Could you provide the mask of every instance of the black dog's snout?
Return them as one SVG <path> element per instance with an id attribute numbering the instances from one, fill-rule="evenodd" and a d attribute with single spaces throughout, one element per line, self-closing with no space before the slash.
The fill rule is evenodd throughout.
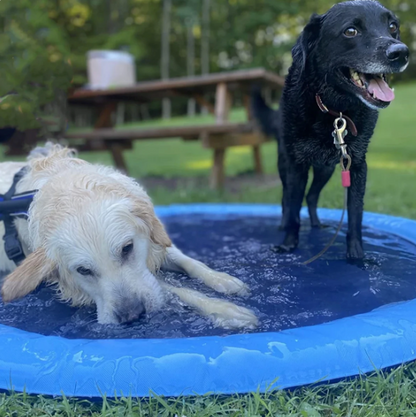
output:
<path id="1" fill-rule="evenodd" d="M 127 324 L 132 323 L 140 319 L 146 312 L 145 307 L 143 303 L 139 301 L 135 301 L 134 303 L 128 302 L 115 309 L 114 313 L 117 320 L 120 324 Z"/>
<path id="2" fill-rule="evenodd" d="M 408 62 L 409 56 L 409 50 L 407 46 L 405 44 L 401 43 L 396 43 L 391 45 L 387 48 L 386 53 L 388 60 L 395 63 L 399 63 L 402 67 L 403 66 Z"/>

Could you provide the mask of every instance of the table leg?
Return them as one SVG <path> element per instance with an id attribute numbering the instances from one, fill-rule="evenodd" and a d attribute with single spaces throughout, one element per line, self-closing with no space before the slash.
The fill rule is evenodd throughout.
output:
<path id="1" fill-rule="evenodd" d="M 256 145 L 252 147 L 253 154 L 254 166 L 254 167 L 256 174 L 262 175 L 264 173 L 263 168 L 261 152 L 260 145 Z M 249 121 L 253 120 L 253 116 L 252 113 L 250 96 L 246 95 L 244 97 L 244 103 L 246 111 L 247 119 Z"/>
<path id="2" fill-rule="evenodd" d="M 115 142 L 111 142 L 108 144 L 108 148 L 112 155 L 114 163 L 117 169 L 126 174 L 128 174 L 128 170 L 123 153 L 123 147 L 122 145 Z"/>
<path id="3" fill-rule="evenodd" d="M 225 154 L 225 148 L 221 148 L 219 149 L 214 149 L 214 156 L 213 154 L 214 161 L 211 174 L 210 183 L 211 188 L 219 190 L 223 188 L 224 184 L 225 172 L 224 164 Z"/>
<path id="4" fill-rule="evenodd" d="M 256 145 L 252 147 L 253 153 L 254 164 L 255 172 L 260 175 L 261 175 L 264 173 L 263 168 L 260 145 Z"/>
<path id="5" fill-rule="evenodd" d="M 95 124 L 95 129 L 105 128 L 109 128 L 113 127 L 112 115 L 116 111 L 117 107 L 117 102 L 110 102 L 101 106 L 99 116 Z M 114 142 L 105 143 L 104 141 L 99 141 L 104 143 L 104 144 L 110 152 L 112 156 L 114 163 L 115 167 L 123 173 L 128 174 L 128 170 L 126 162 L 123 153 L 123 147 L 121 144 Z"/>
<path id="6" fill-rule="evenodd" d="M 221 83 L 217 85 L 216 91 L 215 108 L 216 123 L 220 124 L 228 120 L 229 111 L 231 107 L 232 98 L 226 83 Z M 214 188 L 220 190 L 224 187 L 225 173 L 224 161 L 225 159 L 225 148 L 214 149 L 213 161 L 213 165 L 211 173 L 210 184 L 211 188 Z"/>
<path id="7" fill-rule="evenodd" d="M 113 123 L 112 122 L 111 117 L 115 110 L 116 110 L 117 104 L 116 102 L 110 102 L 101 106 L 99 112 L 99 116 L 94 126 L 95 129 L 113 127 Z"/>
<path id="8" fill-rule="evenodd" d="M 228 90 L 226 83 L 221 83 L 217 85 L 216 92 L 215 112 L 216 118 L 216 124 L 220 124 L 228 120 L 229 111 L 231 106 L 231 96 Z"/>

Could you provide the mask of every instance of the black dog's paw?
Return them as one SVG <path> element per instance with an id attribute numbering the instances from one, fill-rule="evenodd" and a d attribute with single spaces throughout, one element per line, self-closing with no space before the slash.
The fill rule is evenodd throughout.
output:
<path id="1" fill-rule="evenodd" d="M 283 254 L 284 253 L 288 253 L 292 252 L 297 248 L 298 244 L 298 239 L 297 235 L 291 234 L 289 233 L 285 238 L 283 243 L 280 245 L 273 245 L 271 248 L 272 251 Z"/>
<path id="2" fill-rule="evenodd" d="M 317 222 L 311 222 L 311 226 L 312 228 L 323 229 L 332 228 L 332 226 L 328 224 L 322 223 L 319 221 Z"/>
<path id="3" fill-rule="evenodd" d="M 356 267 L 363 270 L 366 270 L 366 265 L 364 261 L 364 259 L 352 258 L 347 258 L 347 262 L 348 264 Z"/>
<path id="4" fill-rule="evenodd" d="M 293 252 L 296 248 L 296 245 L 292 245 L 290 246 L 283 244 L 281 245 L 272 245 L 270 248 L 270 250 L 276 253 L 282 254 L 289 253 Z"/>
<path id="5" fill-rule="evenodd" d="M 348 261 L 352 263 L 360 263 L 362 262 L 364 257 L 364 253 L 361 242 L 358 240 L 351 240 L 348 242 L 347 257 Z"/>

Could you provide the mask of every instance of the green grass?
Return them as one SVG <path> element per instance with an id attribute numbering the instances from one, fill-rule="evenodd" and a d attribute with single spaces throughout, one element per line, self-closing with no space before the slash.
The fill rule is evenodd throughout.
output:
<path id="1" fill-rule="evenodd" d="M 245 395 L 223 396 L 215 396 L 209 395 L 196 397 L 169 399 L 157 396 L 144 400 L 122 397 L 112 400 L 104 398 L 99 402 L 91 403 L 85 400 L 75 400 L 64 397 L 55 399 L 14 393 L 0 395 L 0 416 L 26 416 L 30 417 L 51 416 L 77 417 L 82 416 L 107 417 L 160 416 L 172 417 L 176 416 L 197 417 L 225 416 L 242 417 L 280 417 L 289 416 L 310 417 L 357 416 L 376 417 L 405 417 L 416 416 L 416 391 L 415 386 L 416 366 L 408 365 L 386 373 L 380 371 L 366 377 L 358 377 L 354 380 L 325 385 L 283 391 L 271 390 L 264 395 L 256 392 Z"/>
<path id="2" fill-rule="evenodd" d="M 380 112 L 380 119 L 371 143 L 368 158 L 369 173 L 365 205 L 365 210 L 416 218 L 416 206 L 413 195 L 414 186 L 416 179 L 416 144 L 415 140 L 416 102 L 416 84 L 401 85 L 396 88 L 396 100 L 389 108 Z M 208 176 L 212 161 L 212 150 L 203 149 L 199 142 L 183 142 L 179 138 L 154 141 L 138 141 L 134 143 L 134 150 L 125 152 L 127 162 L 131 175 L 139 179 L 149 175 L 165 177 L 189 177 Z M 150 193 L 157 204 L 183 203 L 198 201 L 253 202 L 278 203 L 281 199 L 281 190 L 262 189 L 258 187 L 248 187 L 241 193 L 226 193 L 220 194 L 210 190 L 190 186 L 178 190 L 152 189 Z M 226 171 L 229 176 L 245 172 L 253 167 L 250 147 L 235 147 L 227 150 L 226 159 Z M 329 208 L 342 207 L 342 191 L 340 185 L 340 175 L 337 171 L 323 192 L 320 205 Z M 161 120 L 151 121 L 133 125 L 143 127 L 191 124 L 213 122 L 213 116 L 198 116 L 192 119 L 186 118 L 175 118 L 167 121 Z M 276 173 L 276 143 L 270 142 L 262 147 L 263 160 L 266 173 Z M 80 155 L 85 159 L 106 164 L 113 163 L 108 152 L 93 152 Z M 244 110 L 236 109 L 231 114 L 231 121 L 244 121 Z M 119 128 L 133 127 L 132 123 Z"/>
<path id="3" fill-rule="evenodd" d="M 321 416 L 350 416 L 399 417 L 416 416 L 416 364 L 410 364 L 388 372 L 377 371 L 372 375 L 334 384 L 309 387 L 288 391 L 271 391 L 263 395 L 256 393 L 223 397 L 209 396 L 173 399 L 157 397 L 142 401 L 130 398 L 120 398 L 114 401 L 105 400 L 93 404 L 86 401 L 69 400 L 64 397 L 55 399 L 14 393 L 0 395 L 0 416 L 176 416 L 272 416 L 276 417 L 291 416 L 314 417 Z M 366 210 L 416 218 L 416 207 L 414 194 L 416 177 L 416 144 L 414 131 L 416 119 L 416 84 L 400 86 L 396 88 L 397 99 L 388 109 L 381 112 L 380 119 L 368 153 L 369 177 L 366 198 Z M 131 174 L 138 178 L 150 175 L 191 177 L 208 175 L 211 162 L 211 152 L 201 148 L 200 143 L 185 143 L 179 140 L 135 142 L 134 150 L 126 155 Z M 179 190 L 153 189 L 149 191 L 157 204 L 202 201 L 231 201 L 276 203 L 280 201 L 280 189 L 247 188 L 244 192 L 220 194 L 212 191 L 190 186 Z M 252 165 L 250 148 L 234 148 L 227 152 L 227 175 L 233 175 L 247 171 Z M 342 207 L 342 193 L 338 171 L 322 194 L 321 205 L 328 207 Z M 276 146 L 274 142 L 262 147 L 265 168 L 267 173 L 274 173 L 276 169 Z M 168 121 L 152 121 L 140 126 L 192 123 L 206 123 L 213 120 L 210 116 L 192 119 L 180 118 Z M 103 152 L 80 155 L 91 161 L 110 163 L 110 156 Z M 236 110 L 232 112 L 232 121 L 244 120 L 243 110 Z"/>
<path id="4" fill-rule="evenodd" d="M 380 119 L 371 143 L 368 158 L 369 173 L 365 205 L 366 210 L 416 218 L 416 206 L 413 193 L 416 176 L 416 84 L 401 85 L 396 88 L 396 100 L 389 108 L 380 112 Z M 125 153 L 131 175 L 137 178 L 152 175 L 167 177 L 184 177 L 207 176 L 210 170 L 212 158 L 212 151 L 205 149 L 197 142 L 184 142 L 178 139 L 135 142 L 133 150 Z M 278 203 L 281 198 L 281 190 L 262 189 L 249 187 L 242 193 L 229 193 L 219 194 L 209 190 L 192 187 L 188 187 L 175 191 L 163 189 L 149 190 L 156 204 L 163 204 L 198 201 L 218 201 Z M 238 147 L 227 150 L 226 159 L 226 167 L 227 175 L 234 175 L 252 169 L 252 155 L 249 147 Z M 342 206 L 342 191 L 340 185 L 340 175 L 338 171 L 323 192 L 320 205 L 332 208 Z M 177 118 L 167 121 L 154 121 L 134 125 L 143 127 L 213 122 L 212 116 L 199 116 L 192 119 L 184 118 Z M 276 144 L 272 142 L 262 147 L 262 153 L 266 173 L 276 173 Z M 81 155 L 88 160 L 110 164 L 112 160 L 106 151 Z M 241 108 L 231 112 L 231 121 L 244 121 L 244 113 Z M 133 126 L 128 124 L 122 128 Z"/>

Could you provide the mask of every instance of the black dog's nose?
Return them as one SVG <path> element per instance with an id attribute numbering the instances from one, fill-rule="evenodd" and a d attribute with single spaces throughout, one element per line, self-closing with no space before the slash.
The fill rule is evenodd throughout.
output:
<path id="1" fill-rule="evenodd" d="M 128 324 L 132 323 L 136 321 L 145 314 L 145 307 L 143 303 L 138 301 L 133 304 L 128 302 L 128 306 L 125 305 L 115 309 L 114 313 L 117 320 L 120 324 Z"/>
<path id="2" fill-rule="evenodd" d="M 401 43 L 396 43 L 389 46 L 386 51 L 387 58 L 391 61 L 395 63 L 399 63 L 402 67 L 403 66 L 408 62 L 409 56 L 409 50 L 405 44 Z"/>

